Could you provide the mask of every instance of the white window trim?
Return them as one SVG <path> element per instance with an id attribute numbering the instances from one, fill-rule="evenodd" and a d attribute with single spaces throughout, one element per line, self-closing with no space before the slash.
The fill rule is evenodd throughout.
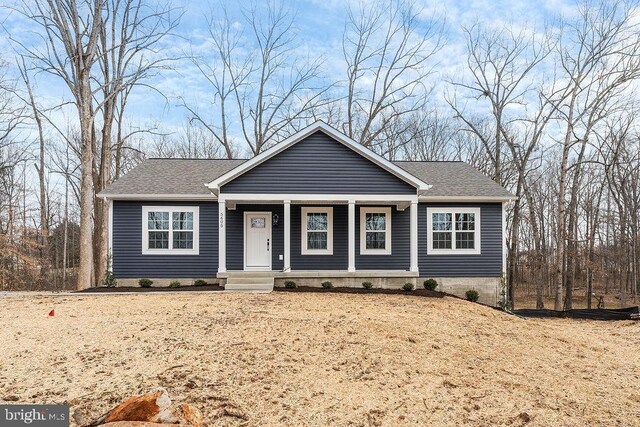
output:
<path id="1" fill-rule="evenodd" d="M 301 255 L 333 255 L 333 207 L 302 207 L 301 220 Z M 308 249 L 307 246 L 307 222 L 307 213 L 326 213 L 328 222 L 327 227 L 327 249 Z"/>
<path id="2" fill-rule="evenodd" d="M 142 206 L 142 255 L 199 255 L 199 206 Z M 169 212 L 169 249 L 149 249 L 148 244 L 149 235 L 148 222 L 148 212 Z M 193 212 L 193 249 L 173 249 L 173 221 L 172 219 L 173 212 Z"/>
<path id="3" fill-rule="evenodd" d="M 391 213 L 391 207 L 363 207 L 360 207 L 360 255 L 389 255 L 392 253 L 391 242 L 392 242 L 391 235 L 392 228 L 391 223 L 392 218 Z M 385 249 L 366 249 L 366 226 L 365 222 L 367 213 L 384 213 L 386 217 L 385 222 Z"/>
<path id="4" fill-rule="evenodd" d="M 428 234 L 427 255 L 477 255 L 481 254 L 481 208 L 453 207 L 443 207 L 433 208 L 429 207 L 427 210 L 427 230 Z M 433 249 L 433 228 L 432 213 L 450 213 L 452 216 L 452 230 L 450 231 L 452 235 L 452 249 Z M 475 215 L 474 238 L 474 249 L 456 249 L 455 228 L 455 214 L 473 213 Z"/>

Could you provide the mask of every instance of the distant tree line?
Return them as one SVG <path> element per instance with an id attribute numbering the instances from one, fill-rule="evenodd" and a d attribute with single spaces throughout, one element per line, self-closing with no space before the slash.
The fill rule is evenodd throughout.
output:
<path id="1" fill-rule="evenodd" d="M 475 23 L 460 29 L 465 43 L 455 72 L 442 72 L 439 54 L 451 43 L 452 25 L 444 16 L 429 16 L 406 1 L 364 3 L 345 10 L 339 67 L 328 69 L 325 59 L 304 47 L 294 10 L 278 2 L 255 5 L 236 13 L 216 4 L 207 15 L 207 36 L 182 52 L 167 48 L 179 32 L 182 11 L 137 0 L 30 1 L 13 10 L 31 23 L 41 42 L 33 45 L 12 34 L 19 76 L 0 73 L 0 216 L 0 286 L 25 282 L 43 285 L 59 279 L 52 274 L 70 266 L 78 288 L 99 284 L 108 268 L 107 249 L 108 206 L 96 194 L 147 156 L 193 158 L 254 156 L 312 121 L 321 119 L 389 159 L 468 161 L 518 196 L 508 208 L 508 299 L 533 292 L 538 308 L 551 298 L 556 309 L 572 307 L 577 294 L 591 305 L 593 293 L 614 293 L 623 304 L 637 301 L 639 273 L 640 144 L 636 85 L 640 76 L 640 29 L 634 14 L 638 3 L 625 1 L 588 1 L 578 4 L 576 14 L 552 19 L 543 27 Z M 161 125 L 133 126 L 128 109 L 130 98 L 159 78 L 189 66 L 200 76 L 200 93 L 163 94 L 187 113 L 183 128 L 169 131 Z M 68 88 L 69 98 L 52 107 L 39 96 L 38 81 L 43 74 L 51 75 Z M 72 112 L 62 120 L 59 111 Z"/>

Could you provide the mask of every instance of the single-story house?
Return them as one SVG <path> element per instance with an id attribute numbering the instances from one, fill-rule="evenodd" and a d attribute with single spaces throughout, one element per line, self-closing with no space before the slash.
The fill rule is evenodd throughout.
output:
<path id="1" fill-rule="evenodd" d="M 505 271 L 505 204 L 515 196 L 465 162 L 389 161 L 322 122 L 316 122 L 249 160 L 147 159 L 107 187 L 99 196 L 108 200 L 110 208 L 109 243 L 113 272 L 120 285 L 135 284 L 139 278 L 150 278 L 159 286 L 176 279 L 184 283 L 199 279 L 218 282 L 228 289 L 259 289 L 282 285 L 290 279 L 300 285 L 320 286 L 322 281 L 331 281 L 334 286 L 361 286 L 362 281 L 371 281 L 375 287 L 398 288 L 409 282 L 421 288 L 423 279 L 436 278 L 442 291 L 463 295 L 469 289 L 477 290 L 483 303 L 497 304 L 501 296 Z"/>

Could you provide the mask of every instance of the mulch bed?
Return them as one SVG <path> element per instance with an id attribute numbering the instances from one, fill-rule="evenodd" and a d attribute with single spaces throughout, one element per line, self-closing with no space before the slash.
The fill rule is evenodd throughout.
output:
<path id="1" fill-rule="evenodd" d="M 218 285 L 206 285 L 202 286 L 192 286 L 168 287 L 154 287 L 144 288 L 139 286 L 123 287 L 98 287 L 90 288 L 75 292 L 82 293 L 107 293 L 122 292 L 151 293 L 174 292 L 191 292 L 214 291 L 222 291 L 225 289 Z"/>
<path id="2" fill-rule="evenodd" d="M 326 293 L 336 293 L 359 294 L 382 294 L 409 295 L 436 298 L 442 298 L 448 295 L 445 293 L 424 289 L 418 289 L 411 291 L 405 291 L 401 289 L 388 289 L 374 288 L 370 289 L 347 287 L 336 287 L 328 289 L 320 287 L 300 286 L 295 288 L 275 287 L 273 291 L 286 292 L 303 292 Z"/>

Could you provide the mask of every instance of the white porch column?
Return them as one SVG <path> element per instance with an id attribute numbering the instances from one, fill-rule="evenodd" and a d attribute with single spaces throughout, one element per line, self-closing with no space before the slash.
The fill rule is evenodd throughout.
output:
<path id="1" fill-rule="evenodd" d="M 355 200 L 349 200 L 348 203 L 348 272 L 356 272 L 355 263 L 355 204 Z"/>
<path id="2" fill-rule="evenodd" d="M 226 203 L 224 199 L 220 200 L 219 198 L 219 232 L 218 230 L 219 245 L 218 252 L 219 250 L 218 268 L 218 272 L 222 273 L 226 272 Z"/>
<path id="3" fill-rule="evenodd" d="M 414 272 L 418 272 L 418 201 L 416 200 L 411 202 L 410 211 L 410 271 Z"/>
<path id="4" fill-rule="evenodd" d="M 290 230 L 290 200 L 284 200 L 284 265 L 283 267 L 284 271 L 291 271 L 290 258 L 290 245 L 291 241 Z"/>

